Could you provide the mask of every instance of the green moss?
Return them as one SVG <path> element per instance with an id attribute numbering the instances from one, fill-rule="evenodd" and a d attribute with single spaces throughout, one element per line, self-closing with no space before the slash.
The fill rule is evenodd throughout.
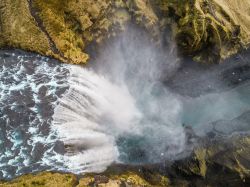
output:
<path id="1" fill-rule="evenodd" d="M 222 59 L 224 59 L 236 53 L 242 46 L 242 38 L 246 47 L 250 44 L 248 39 L 243 39 L 246 34 L 249 39 L 250 24 L 243 22 L 239 22 L 240 17 L 245 17 L 240 12 L 238 8 L 239 6 L 238 1 L 231 1 L 225 0 L 221 1 L 217 0 L 213 0 L 209 1 L 205 0 L 191 0 L 183 2 L 177 0 L 167 1 L 161 0 L 165 3 L 163 6 L 163 11 L 170 13 L 173 20 L 178 26 L 175 32 L 177 43 L 181 52 L 189 55 L 193 55 L 195 60 L 206 63 L 211 63 L 218 62 Z M 239 29 L 239 25 L 247 25 L 244 29 L 248 30 L 248 34 Z M 249 12 L 245 11 L 244 15 L 250 18 Z M 245 1 L 245 6 L 250 7 L 250 3 Z"/>
<path id="2" fill-rule="evenodd" d="M 54 187 L 58 186 L 63 187 L 70 187 L 74 186 L 77 182 L 76 176 L 75 176 L 71 174 L 63 174 L 47 172 L 46 172 L 35 175 L 25 175 L 14 180 L 10 182 L 0 183 L 0 187 Z"/>
<path id="3" fill-rule="evenodd" d="M 185 1 L 179 0 L 130 0 L 126 1 L 118 0 L 67 0 L 63 1 L 59 0 L 15 0 L 11 1 L 7 0 L 2 0 L 0 3 L 0 47 L 14 47 L 37 52 L 44 55 L 52 56 L 63 61 L 77 64 L 82 63 L 86 63 L 89 58 L 85 51 L 86 47 L 91 43 L 98 44 L 107 39 L 115 36 L 120 32 L 124 31 L 127 23 L 132 21 L 143 27 L 156 42 L 161 41 L 162 37 L 166 38 L 167 28 L 171 28 L 173 34 L 169 36 L 175 38 L 180 52 L 185 55 L 191 55 L 197 61 L 207 63 L 218 62 L 236 53 L 240 49 L 248 47 L 250 43 L 250 2 L 247 0 L 235 1 L 237 0 L 189 0 Z"/>
<path id="4" fill-rule="evenodd" d="M 112 0 L 105 0 L 107 1 L 99 0 L 95 1 L 89 0 L 70 0 L 66 1 L 54 0 L 49 0 L 45 1 L 41 0 L 33 0 L 33 6 L 35 10 L 37 10 L 39 16 L 42 21 L 45 28 L 52 40 L 62 56 L 72 63 L 86 63 L 89 57 L 84 51 L 87 45 L 92 42 L 96 42 L 98 43 L 105 39 L 114 35 L 116 31 L 112 29 L 113 27 L 118 28 L 117 32 L 122 30 L 124 25 L 130 18 L 128 14 L 123 7 L 125 5 L 122 1 L 114 3 Z"/>
<path id="5" fill-rule="evenodd" d="M 83 52 L 85 45 L 84 41 L 81 38 L 81 33 L 77 32 L 77 29 L 82 29 L 85 25 L 81 25 L 72 15 L 71 10 L 67 7 L 75 8 L 72 3 L 72 7 L 69 1 L 64 1 L 46 0 L 48 1 L 35 0 L 33 2 L 33 6 L 39 13 L 40 19 L 41 19 L 46 30 L 55 44 L 55 46 L 63 56 L 65 58 L 72 63 L 84 63 L 88 60 L 88 55 Z M 79 27 L 77 24 L 79 23 Z"/>
<path id="6" fill-rule="evenodd" d="M 206 149 L 202 148 L 204 149 L 196 149 L 195 152 L 195 157 L 199 164 L 199 175 L 201 175 L 203 177 L 207 176 L 206 175 L 207 168 L 206 163 Z"/>
<path id="7" fill-rule="evenodd" d="M 123 13 L 116 14 L 112 7 L 118 6 L 120 4 L 114 5 L 111 0 L 104 1 L 100 0 L 95 1 L 89 0 L 71 0 L 67 1 L 53 0 L 33 0 L 29 1 L 23 0 L 18 0 L 10 1 L 4 0 L 0 2 L 0 27 L 1 31 L 0 36 L 0 47 L 6 46 L 20 48 L 55 57 L 65 62 L 76 63 L 86 63 L 89 57 L 84 51 L 85 47 L 91 42 L 96 41 L 100 41 L 107 37 L 110 31 L 111 26 L 115 24 L 123 24 L 124 20 L 127 15 Z"/>
<path id="8" fill-rule="evenodd" d="M 158 181 L 154 183 L 148 182 L 146 178 L 139 175 L 135 172 L 130 171 L 128 172 L 124 172 L 120 174 L 114 174 L 100 175 L 93 176 L 95 175 L 87 175 L 81 179 L 80 178 L 79 185 L 76 187 L 85 187 L 99 185 L 97 186 L 114 187 L 120 187 L 122 184 L 126 186 L 141 187 L 166 187 L 170 186 L 170 183 L 167 177 L 159 175 L 155 175 L 155 180 L 157 180 Z"/>
<path id="9" fill-rule="evenodd" d="M 49 45 L 49 41 L 47 40 L 46 36 L 37 26 L 35 21 L 31 15 L 29 10 L 29 6 L 27 1 L 19 0 L 15 0 L 11 1 L 7 0 L 0 0 L 0 30 L 1 28 L 0 37 L 0 47 L 9 46 L 17 48 L 20 48 L 31 51 L 35 51 L 44 54 L 50 55 L 51 53 Z"/>

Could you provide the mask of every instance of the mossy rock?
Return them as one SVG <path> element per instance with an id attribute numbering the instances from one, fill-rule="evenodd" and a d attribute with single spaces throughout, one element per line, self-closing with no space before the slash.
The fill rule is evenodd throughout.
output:
<path id="1" fill-rule="evenodd" d="M 75 186 L 77 182 L 77 177 L 72 174 L 64 174 L 47 172 L 43 172 L 36 175 L 31 174 L 22 176 L 9 182 L 0 183 L 0 187 L 70 187 Z"/>
<path id="2" fill-rule="evenodd" d="M 173 165 L 171 169 L 177 173 L 177 177 L 173 180 L 183 179 L 183 178 L 191 184 L 201 184 L 211 186 L 250 186 L 250 141 L 249 136 L 236 135 L 230 138 L 221 138 L 213 140 L 206 140 L 202 142 L 204 143 L 195 148 L 191 156 L 182 160 L 178 161 Z"/>
<path id="3" fill-rule="evenodd" d="M 172 30 L 171 37 L 175 38 L 180 53 L 186 55 L 190 55 L 197 61 L 207 63 L 219 62 L 224 59 L 236 53 L 241 49 L 248 47 L 250 42 L 250 2 L 246 0 L 138 0 L 37 0 L 0 0 L 0 47 L 13 47 L 37 52 L 41 54 L 51 56 L 65 62 L 78 64 L 88 62 L 89 56 L 86 52 L 86 47 L 91 44 L 97 44 L 109 38 L 117 36 L 117 34 L 125 30 L 127 23 L 132 22 L 139 25 L 147 31 L 155 42 L 160 42 L 162 38 L 169 34 L 166 30 Z"/>
<path id="4" fill-rule="evenodd" d="M 0 47 L 13 47 L 33 51 L 46 55 L 51 55 L 52 53 L 49 46 L 49 42 L 46 36 L 36 25 L 36 23 L 31 14 L 29 9 L 29 5 L 27 1 L 21 0 L 15 0 L 11 1 L 5 0 L 1 0 L 0 3 Z"/>
<path id="5" fill-rule="evenodd" d="M 43 172 L 36 175 L 25 175 L 13 180 L 9 182 L 4 182 L 0 183 L 0 187 L 74 187 L 72 186 L 81 187 L 89 187 L 93 186 L 106 187 L 119 187 L 123 185 L 127 186 L 136 187 L 165 187 L 169 186 L 169 182 L 167 178 L 162 176 L 158 176 L 160 180 L 156 184 L 152 184 L 136 173 L 134 172 L 125 172 L 119 175 L 99 174 L 101 175 L 86 175 L 78 181 L 76 176 L 72 174 L 63 174 L 57 173 Z"/>
<path id="6" fill-rule="evenodd" d="M 200 62 L 209 63 L 219 62 L 224 59 L 238 52 L 240 49 L 248 47 L 250 42 L 250 14 L 249 10 L 250 6 L 250 2 L 246 0 L 239 1 L 235 0 L 187 0 L 183 1 L 179 0 L 170 0 L 166 1 L 162 0 L 157 0 L 158 4 L 162 7 L 161 11 L 171 18 L 173 23 L 176 24 L 173 30 L 180 52 L 187 55 L 192 55 L 195 60 Z"/>
<path id="7" fill-rule="evenodd" d="M 131 18 L 130 14 L 134 14 L 134 15 L 139 23 L 141 15 L 147 15 L 149 12 L 154 13 L 146 5 L 144 1 L 139 1 L 133 6 L 133 2 L 127 4 L 122 1 L 112 0 L 62 0 L 15 0 L 13 1 L 5 0 L 0 1 L 0 47 L 10 47 L 19 48 L 40 53 L 41 54 L 51 56 L 65 62 L 77 64 L 86 63 L 90 56 L 85 52 L 85 48 L 91 43 L 99 43 L 105 39 L 116 36 L 116 34 L 124 30 L 126 24 Z M 157 17 L 152 14 L 147 18 L 147 27 L 151 29 Z"/>

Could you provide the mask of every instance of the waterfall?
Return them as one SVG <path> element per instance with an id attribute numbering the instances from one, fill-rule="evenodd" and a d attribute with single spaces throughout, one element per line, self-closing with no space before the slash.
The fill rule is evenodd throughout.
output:
<path id="1" fill-rule="evenodd" d="M 60 104 L 56 107 L 54 117 L 54 124 L 53 128 L 57 130 L 58 135 L 65 145 L 67 150 L 66 158 L 70 160 L 69 165 L 70 169 L 72 165 L 78 165 L 75 169 L 82 171 L 96 171 L 103 170 L 103 167 L 110 164 L 118 158 L 118 151 L 114 141 L 116 137 L 123 133 L 130 132 L 136 133 L 138 130 L 135 125 L 141 117 L 140 111 L 136 108 L 134 99 L 130 94 L 126 87 L 117 86 L 108 81 L 105 77 L 100 76 L 89 70 L 78 67 L 72 67 L 70 81 L 69 79 L 70 88 L 63 98 L 60 100 Z"/>
<path id="2" fill-rule="evenodd" d="M 56 133 L 59 139 L 64 142 L 66 152 L 64 156 L 65 163 L 70 170 L 76 172 L 102 171 L 113 162 L 118 162 L 141 163 L 146 162 L 155 163 L 170 157 L 179 153 L 183 150 L 185 142 L 185 136 L 180 119 L 182 109 L 182 105 L 178 98 L 165 87 L 161 80 L 163 73 L 171 72 L 178 67 L 176 57 L 170 55 L 166 57 L 160 52 L 143 37 L 136 33 L 130 32 L 122 37 L 104 50 L 95 61 L 91 62 L 94 66 L 86 68 L 87 67 L 73 66 L 70 68 L 69 89 L 60 100 L 54 111 L 53 122 L 53 129 Z"/>

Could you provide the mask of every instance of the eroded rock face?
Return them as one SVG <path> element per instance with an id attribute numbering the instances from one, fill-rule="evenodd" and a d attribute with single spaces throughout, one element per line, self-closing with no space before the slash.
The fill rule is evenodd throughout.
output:
<path id="1" fill-rule="evenodd" d="M 187 182 L 193 186 L 207 186 L 249 186 L 250 182 L 250 151 L 249 136 L 236 135 L 230 138 L 223 138 L 207 140 L 201 140 L 201 146 L 197 146 L 190 157 L 183 160 L 177 161 L 171 168 L 177 175 L 173 181 L 179 181 L 179 178 L 184 178 L 186 182 Z"/>
<path id="2" fill-rule="evenodd" d="M 164 11 L 168 12 L 170 17 L 177 23 L 177 25 L 174 31 L 176 36 L 176 40 L 181 51 L 187 54 L 193 54 L 195 61 L 208 62 L 217 62 L 221 59 L 224 59 L 235 53 L 240 49 L 249 45 L 250 33 L 249 35 L 250 27 L 250 14 L 249 10 L 250 6 L 250 2 L 246 0 L 241 1 L 231 0 L 213 0 L 209 1 L 205 0 L 194 0 L 180 1 L 172 0 L 174 1 L 162 1 L 166 3 L 161 6 L 163 7 L 167 7 Z"/>
<path id="3" fill-rule="evenodd" d="M 53 54 L 50 48 L 49 41 L 45 33 L 40 30 L 32 16 L 29 9 L 29 5 L 27 1 L 20 0 L 14 1 L 8 1 L 2 0 L 4 1 L 0 1 L 0 46 L 2 47 L 6 46 L 20 48 L 27 50 L 35 51 L 42 54 L 51 55 Z"/>
<path id="4" fill-rule="evenodd" d="M 250 2 L 246 0 L 239 1 L 235 0 L 187 0 L 183 1 L 175 0 L 85 0 L 49 0 L 45 1 L 39 0 L 18 0 L 14 1 L 2 0 L 0 3 L 0 47 L 14 47 L 37 52 L 41 54 L 51 56 L 65 62 L 74 63 L 84 63 L 88 61 L 89 57 L 85 49 L 90 43 L 99 43 L 105 39 L 112 37 L 123 31 L 127 23 L 132 22 L 136 23 L 146 29 L 155 41 L 161 41 L 162 36 L 166 35 L 167 28 L 171 28 L 173 35 L 177 42 L 181 53 L 188 55 L 192 55 L 196 61 L 208 63 L 217 62 L 234 54 L 240 49 L 248 46 L 250 42 Z"/>
<path id="5" fill-rule="evenodd" d="M 108 19 L 108 15 L 111 14 L 111 1 L 51 1 L 32 0 L 28 1 L 24 0 L 18 0 L 16 1 L 0 1 L 1 9 L 0 13 L 1 21 L 1 46 L 7 46 L 16 47 L 38 52 L 47 55 L 52 56 L 66 62 L 77 63 L 83 63 L 87 61 L 88 55 L 83 51 L 87 43 L 95 38 L 97 40 L 107 32 L 110 26 L 112 21 Z"/>
<path id="6" fill-rule="evenodd" d="M 116 35 L 116 33 L 120 32 L 124 29 L 124 25 L 131 19 L 131 15 L 133 15 L 138 23 L 143 22 L 146 28 L 151 29 L 157 21 L 157 18 L 146 2 L 141 0 L 131 1 L 99 0 L 91 1 L 93 0 L 70 0 L 66 1 L 54 0 L 42 1 L 44 0 L 22 0 L 12 1 L 4 0 L 0 2 L 0 19 L 1 17 L 0 26 L 1 30 L 0 37 L 0 47 L 9 46 L 37 52 L 41 54 L 51 56 L 65 62 L 75 63 L 77 64 L 86 62 L 89 57 L 84 51 L 85 47 L 92 42 L 99 43 L 105 38 L 109 38 Z"/>

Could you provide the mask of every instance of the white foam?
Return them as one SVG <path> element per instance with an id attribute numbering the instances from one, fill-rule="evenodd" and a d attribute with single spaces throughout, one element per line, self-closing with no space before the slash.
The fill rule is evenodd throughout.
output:
<path id="1" fill-rule="evenodd" d="M 38 55 L 34 57 L 34 54 L 28 55 L 17 55 L 10 53 L 12 57 L 6 61 L 5 58 L 0 57 L 3 62 L 0 67 L 0 105 L 1 109 L 7 109 L 10 113 L 1 110 L 0 113 L 5 112 L 0 118 L 5 124 L 1 127 L 1 131 L 4 132 L 0 140 L 3 144 L 6 140 L 10 142 L 1 152 L 1 157 L 0 155 L 1 162 L 0 169 L 4 176 L 4 178 L 9 178 L 23 173 L 19 173 L 18 172 L 23 172 L 22 166 L 30 167 L 35 158 L 31 158 L 34 156 L 32 151 L 38 142 L 46 147 L 53 147 L 52 143 L 56 141 L 53 137 L 53 133 L 49 134 L 48 136 L 41 133 L 40 128 L 43 123 L 48 123 L 47 118 L 52 116 L 42 116 L 39 106 L 42 102 L 39 92 L 41 86 L 47 87 L 49 91 L 46 96 L 53 97 L 57 97 L 56 92 L 61 88 L 67 86 L 65 83 L 67 79 L 67 75 L 65 75 L 63 71 L 67 71 L 66 65 L 58 64 L 54 64 L 50 65 L 44 62 L 48 61 L 48 58 L 42 58 Z M 17 119 L 22 111 L 20 111 L 21 107 L 25 108 L 24 118 L 21 120 Z M 10 166 L 19 170 L 14 174 L 7 168 Z M 30 102 L 27 98 L 26 92 L 31 95 Z M 51 101 L 46 105 L 50 105 L 53 107 L 54 103 Z M 33 108 L 28 105 L 32 103 L 34 103 Z M 41 156 L 46 150 L 41 150 Z M 61 76 L 60 80 L 54 76 Z M 63 82 L 63 84 L 59 83 L 58 81 Z M 39 167 L 38 163 L 35 167 Z M 38 60 L 34 60 L 35 57 Z"/>
<path id="2" fill-rule="evenodd" d="M 131 32 L 132 37 L 126 36 L 103 51 L 97 61 L 91 63 L 99 65 L 91 69 L 83 68 L 79 66 L 71 66 L 69 83 L 70 87 L 68 91 L 60 100 L 54 111 L 53 122 L 53 129 L 59 139 L 64 142 L 67 152 L 64 156 L 64 163 L 68 171 L 75 172 L 97 172 L 102 171 L 113 162 L 121 162 L 121 154 L 131 154 L 125 146 L 116 144 L 119 138 L 139 137 L 139 139 L 145 138 L 143 147 L 136 147 L 136 145 L 130 145 L 132 152 L 142 148 L 146 155 L 145 157 L 151 162 L 158 162 L 162 159 L 175 155 L 183 150 L 185 142 L 185 137 L 179 115 L 181 115 L 182 105 L 178 98 L 164 87 L 159 80 L 163 70 L 164 73 L 173 71 L 177 66 L 174 61 L 159 58 L 160 54 L 151 46 L 147 44 L 140 38 L 136 41 Z M 171 68 L 164 72 L 166 66 Z M 127 46 L 121 49 L 121 45 Z"/>
<path id="3" fill-rule="evenodd" d="M 60 100 L 60 104 L 55 109 L 53 128 L 57 133 L 58 137 L 67 145 L 79 148 L 79 152 L 72 155 L 65 155 L 65 160 L 70 161 L 65 163 L 69 169 L 70 168 L 76 172 L 93 171 L 101 171 L 113 162 L 117 160 L 118 156 L 118 152 L 115 143 L 115 137 L 121 133 L 130 132 L 135 127 L 134 123 L 142 117 L 135 105 L 135 101 L 126 88 L 115 85 L 110 82 L 103 77 L 96 74 L 89 70 L 79 67 L 72 67 L 71 69 L 70 88 L 66 95 Z"/>

